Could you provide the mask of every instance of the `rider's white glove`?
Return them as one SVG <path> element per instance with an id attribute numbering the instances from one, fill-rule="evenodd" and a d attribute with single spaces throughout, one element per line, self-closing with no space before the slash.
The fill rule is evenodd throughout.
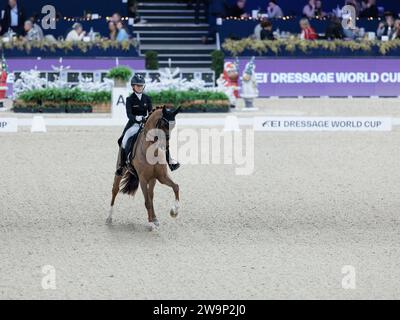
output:
<path id="1" fill-rule="evenodd" d="M 142 119 L 145 117 L 141 116 L 136 116 L 135 120 L 136 118 L 136 121 L 140 122 L 144 120 Z"/>

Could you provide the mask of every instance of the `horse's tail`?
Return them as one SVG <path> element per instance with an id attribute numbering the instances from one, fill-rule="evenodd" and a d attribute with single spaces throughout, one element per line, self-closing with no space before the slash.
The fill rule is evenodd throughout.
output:
<path id="1" fill-rule="evenodd" d="M 123 177 L 120 184 L 120 192 L 133 196 L 134 196 L 138 188 L 139 184 L 139 180 L 137 176 L 132 174 L 128 171 L 127 170 Z"/>

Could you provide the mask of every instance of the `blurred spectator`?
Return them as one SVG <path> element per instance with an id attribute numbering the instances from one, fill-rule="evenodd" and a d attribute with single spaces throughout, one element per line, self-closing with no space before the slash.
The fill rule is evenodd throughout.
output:
<path id="1" fill-rule="evenodd" d="M 304 18 L 300 20 L 300 27 L 302 31 L 300 37 L 301 39 L 306 40 L 314 40 L 318 38 L 318 36 L 314 29 L 312 28 L 308 19 L 306 18 Z"/>
<path id="2" fill-rule="evenodd" d="M 122 22 L 120 20 L 116 25 L 118 32 L 116 39 L 116 41 L 120 42 L 124 41 L 129 40 L 129 35 L 124 26 Z"/>
<path id="3" fill-rule="evenodd" d="M 128 3 L 128 17 L 133 18 L 135 22 L 140 21 L 140 17 L 138 15 L 138 1 L 136 0 L 129 0 Z"/>
<path id="4" fill-rule="evenodd" d="M 87 32 L 83 31 L 82 25 L 79 23 L 74 23 L 72 27 L 72 29 L 68 34 L 66 38 L 66 41 L 82 41 L 86 33 Z"/>
<path id="5" fill-rule="evenodd" d="M 303 11 L 303 15 L 306 17 L 310 19 L 315 17 L 316 15 L 315 13 L 316 9 L 316 5 L 315 0 L 309 0 L 307 4 L 304 6 Z"/>
<path id="6" fill-rule="evenodd" d="M 228 8 L 228 16 L 240 18 L 241 17 L 245 18 L 248 16 L 244 9 L 246 4 L 246 0 L 237 0 L 236 4 Z"/>
<path id="7" fill-rule="evenodd" d="M 332 16 L 327 27 L 325 35 L 327 40 L 338 39 L 342 39 L 344 38 L 343 29 L 341 22 L 341 21 L 338 17 L 334 16 Z"/>
<path id="8" fill-rule="evenodd" d="M 326 16 L 326 13 L 323 11 L 322 2 L 321 0 L 316 0 L 315 3 L 315 17 L 317 17 L 321 18 Z"/>
<path id="9" fill-rule="evenodd" d="M 267 21 L 269 20 L 265 17 L 264 17 L 262 18 L 261 19 L 261 20 L 259 24 L 257 24 L 254 30 L 254 38 L 257 40 L 261 40 L 261 36 L 262 24 L 263 21 Z"/>
<path id="10" fill-rule="evenodd" d="M 391 40 L 399 40 L 400 38 L 400 19 L 397 19 L 395 22 L 394 26 L 394 30 L 391 37 Z"/>
<path id="11" fill-rule="evenodd" d="M 265 20 L 261 22 L 261 25 L 262 29 L 260 33 L 260 39 L 263 40 L 275 40 L 275 38 L 272 31 L 272 24 L 270 21 L 266 20 Z"/>
<path id="12" fill-rule="evenodd" d="M 380 22 L 377 30 L 377 34 L 378 38 L 382 38 L 382 36 L 388 36 L 389 38 L 390 39 L 394 30 L 395 21 L 393 13 L 389 12 L 386 12 L 385 15 L 385 22 Z"/>
<path id="13" fill-rule="evenodd" d="M 109 21 L 108 25 L 109 33 L 109 39 L 115 41 L 117 37 L 117 30 L 116 25 L 113 21 Z"/>
<path id="14" fill-rule="evenodd" d="M 362 2 L 362 6 L 363 8 L 360 14 L 360 17 L 365 18 L 371 17 L 374 18 L 378 18 L 379 14 L 379 12 L 376 4 L 376 0 L 363 0 Z"/>
<path id="15" fill-rule="evenodd" d="M 43 33 L 39 25 L 35 24 L 30 20 L 26 20 L 24 24 L 24 29 L 26 36 L 25 34 L 25 39 L 29 41 L 38 41 L 43 40 Z"/>
<path id="16" fill-rule="evenodd" d="M 10 28 L 18 35 L 24 35 L 24 28 L 25 16 L 24 11 L 17 1 L 18 0 L 8 0 L 8 3 L 4 10 L 4 15 L 1 22 L 1 34 L 7 33 Z"/>
<path id="17" fill-rule="evenodd" d="M 267 9 L 268 17 L 271 18 L 280 18 L 283 16 L 283 12 L 282 10 L 277 3 L 277 1 L 276 0 L 272 0 L 268 2 L 270 3 L 269 4 Z"/>
<path id="18" fill-rule="evenodd" d="M 110 21 L 114 22 L 116 24 L 121 21 L 121 15 L 117 12 L 115 13 L 111 16 Z"/>

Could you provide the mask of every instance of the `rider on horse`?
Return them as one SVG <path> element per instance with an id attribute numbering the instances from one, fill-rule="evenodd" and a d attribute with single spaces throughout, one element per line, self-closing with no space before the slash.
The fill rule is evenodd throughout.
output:
<path id="1" fill-rule="evenodd" d="M 145 86 L 145 80 L 143 76 L 136 73 L 131 80 L 131 84 L 133 91 L 132 95 L 127 98 L 126 103 L 126 111 L 129 120 L 124 130 L 122 135 L 118 141 L 120 147 L 116 175 L 121 177 L 128 162 L 128 156 L 132 150 L 134 143 L 134 137 L 139 131 L 141 125 L 152 110 L 152 103 L 150 97 L 143 93 Z M 170 156 L 169 148 L 167 143 L 167 150 L 166 154 L 169 167 L 173 171 L 179 168 L 180 164 L 172 159 Z"/>

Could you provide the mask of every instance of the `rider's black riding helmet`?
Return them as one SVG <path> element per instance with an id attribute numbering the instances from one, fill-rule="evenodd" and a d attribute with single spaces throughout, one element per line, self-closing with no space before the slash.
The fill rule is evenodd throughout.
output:
<path id="1" fill-rule="evenodd" d="M 138 85 L 143 85 L 144 87 L 145 83 L 145 80 L 143 76 L 139 74 L 136 74 L 132 77 L 131 82 L 131 86 Z"/>

